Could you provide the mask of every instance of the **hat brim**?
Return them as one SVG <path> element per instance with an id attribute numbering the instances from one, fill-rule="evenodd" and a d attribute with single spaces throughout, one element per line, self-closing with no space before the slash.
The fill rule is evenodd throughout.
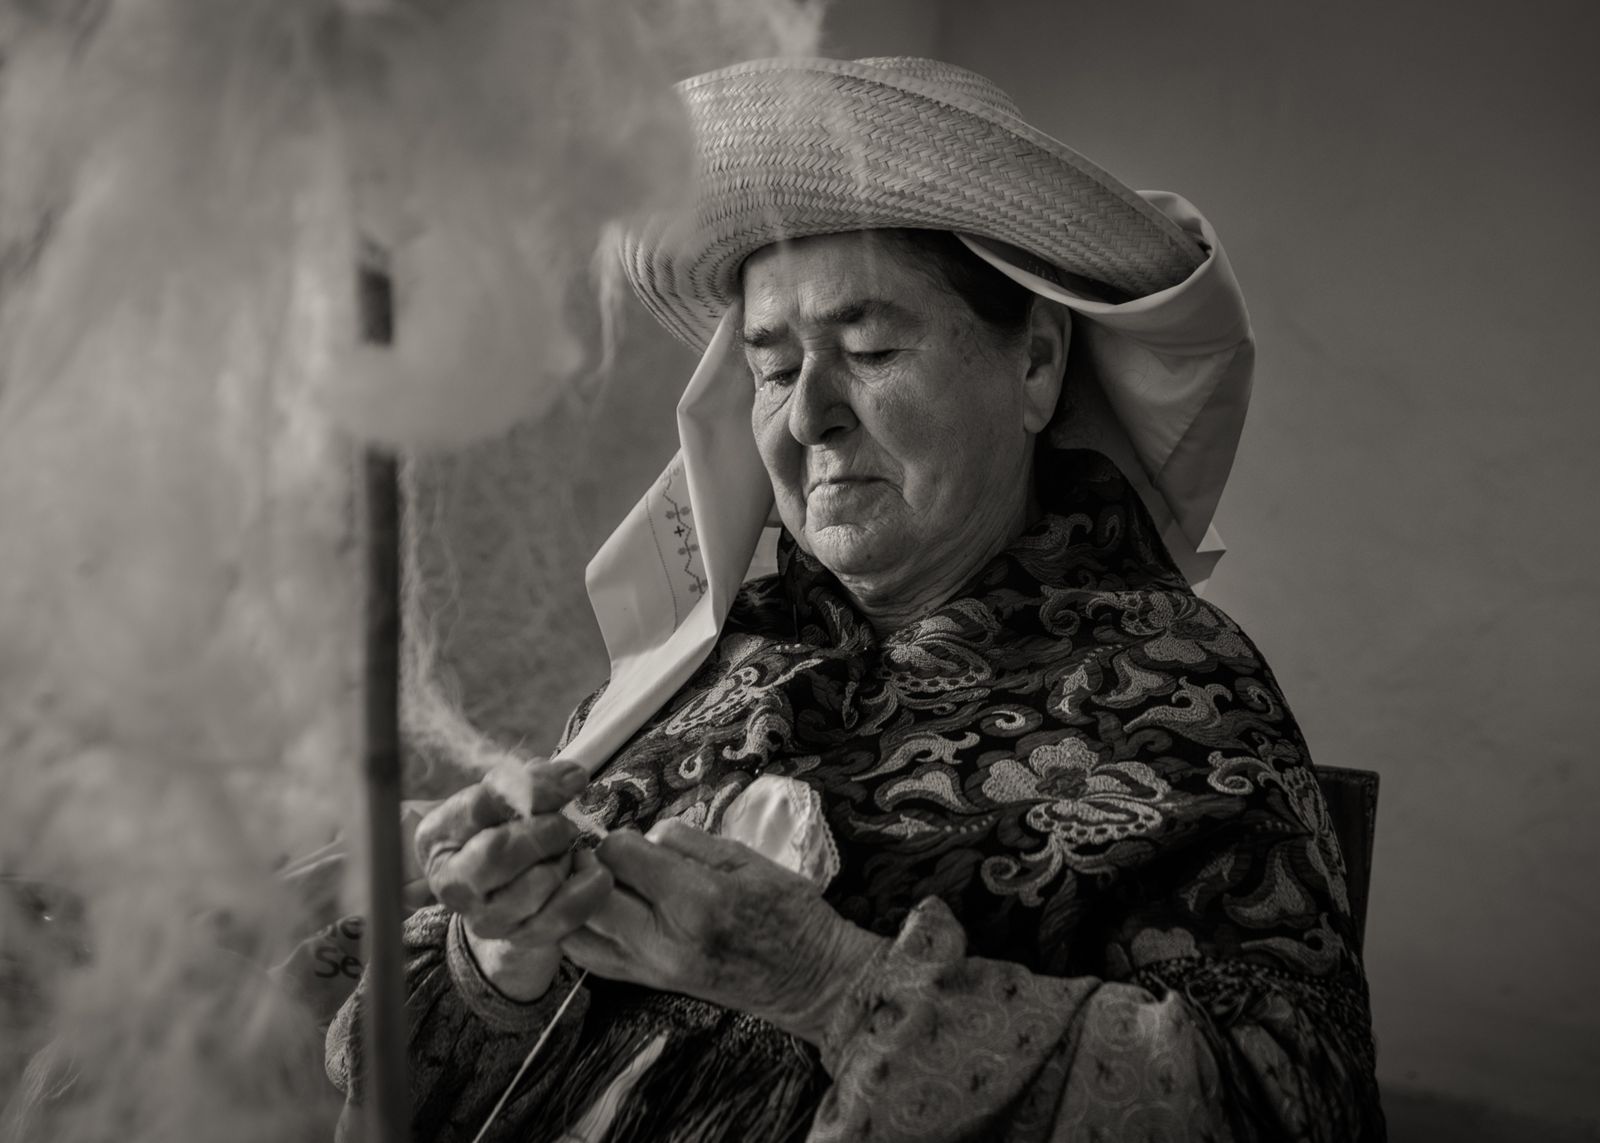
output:
<path id="1" fill-rule="evenodd" d="M 956 87 L 858 62 L 793 58 L 754 61 L 702 75 L 678 85 L 695 131 L 699 165 L 692 200 L 682 212 L 655 214 L 621 230 L 618 243 L 625 273 L 648 310 L 681 341 L 702 350 L 738 291 L 738 271 L 749 254 L 774 242 L 856 230 L 891 228 L 938 229 L 977 236 L 1018 248 L 1071 275 L 1093 280 L 1126 297 L 1140 297 L 1180 283 L 1202 263 L 1207 253 L 1193 237 L 1102 168 L 1000 107 Z"/>

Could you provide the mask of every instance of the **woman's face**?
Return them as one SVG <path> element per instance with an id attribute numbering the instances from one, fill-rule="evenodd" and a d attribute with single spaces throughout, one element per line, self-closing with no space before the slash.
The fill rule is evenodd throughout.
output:
<path id="1" fill-rule="evenodd" d="M 1029 334 L 1007 338 L 990 329 L 909 250 L 869 231 L 809 238 L 764 248 L 746 260 L 743 275 L 743 336 L 756 390 L 752 425 L 784 525 L 799 543 L 859 594 L 886 601 L 928 594 L 927 586 L 960 573 L 952 591 L 1022 528 L 1029 505 L 1032 437 L 1049 419 L 1057 388 L 1040 397 Z"/>

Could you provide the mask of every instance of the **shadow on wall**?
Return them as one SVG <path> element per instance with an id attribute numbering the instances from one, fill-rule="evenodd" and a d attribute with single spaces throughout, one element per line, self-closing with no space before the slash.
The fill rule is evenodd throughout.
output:
<path id="1" fill-rule="evenodd" d="M 1436 1143 L 1445 1139 L 1455 1143 L 1528 1143 L 1537 1139 L 1541 1143 L 1597 1143 L 1600 1139 L 1600 1126 L 1574 1120 L 1556 1121 L 1522 1115 L 1489 1105 L 1441 1095 L 1437 1093 L 1390 1088 L 1384 1090 L 1382 1098 L 1389 1129 L 1389 1143 Z"/>

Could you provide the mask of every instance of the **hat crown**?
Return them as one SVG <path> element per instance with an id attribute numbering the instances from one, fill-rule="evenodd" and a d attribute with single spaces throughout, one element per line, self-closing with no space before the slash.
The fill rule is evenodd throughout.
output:
<path id="1" fill-rule="evenodd" d="M 886 78 L 910 79 L 924 85 L 941 87 L 983 104 L 993 110 L 1021 119 L 1020 111 L 1012 98 L 985 76 L 967 69 L 938 60 L 911 56 L 885 56 L 856 59 L 855 64 L 886 73 Z"/>
<path id="2" fill-rule="evenodd" d="M 1022 253 L 1052 273 L 1034 272 L 1082 295 L 1081 280 L 1094 283 L 1093 297 L 1137 299 L 1184 281 L 1205 259 L 1204 247 L 1183 227 L 1089 160 L 1027 123 L 1010 98 L 985 76 L 941 61 L 906 55 L 849 60 L 783 57 L 748 61 L 684 80 L 678 85 L 694 133 L 697 163 L 692 199 L 676 209 L 657 211 L 624 228 L 619 249 L 628 277 L 646 306 L 680 339 L 703 350 L 739 287 L 738 270 L 750 253 L 774 242 L 854 230 L 906 228 L 949 231 Z"/>

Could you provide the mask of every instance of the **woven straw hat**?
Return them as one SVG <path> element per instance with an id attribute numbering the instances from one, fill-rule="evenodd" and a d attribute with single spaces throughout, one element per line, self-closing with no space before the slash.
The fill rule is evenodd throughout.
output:
<path id="1" fill-rule="evenodd" d="M 919 228 L 952 231 L 995 241 L 1031 254 L 1061 273 L 1061 280 L 1089 279 L 1114 296 L 1139 297 L 1170 287 L 1194 272 L 1206 255 L 1193 236 L 1097 165 L 1023 121 L 1011 99 L 984 76 L 940 61 L 904 56 L 845 61 L 789 58 L 754 61 L 704 74 L 677 85 L 697 136 L 699 171 L 690 210 L 657 215 L 621 235 L 624 271 L 646 306 L 678 339 L 703 350 L 738 290 L 738 272 L 746 256 L 775 241 L 862 229 Z"/>

